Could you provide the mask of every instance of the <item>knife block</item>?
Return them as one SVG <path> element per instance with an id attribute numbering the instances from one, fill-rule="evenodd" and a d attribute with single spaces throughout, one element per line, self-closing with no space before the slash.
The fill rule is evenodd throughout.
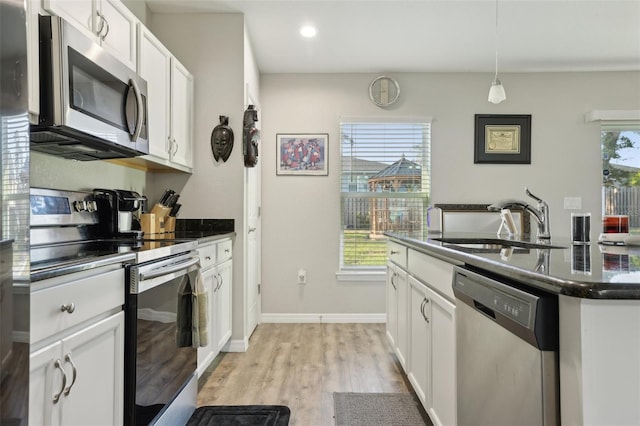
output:
<path id="1" fill-rule="evenodd" d="M 141 225 L 142 230 L 144 231 L 144 235 L 148 235 L 161 234 L 167 232 L 174 232 L 167 230 L 167 225 L 170 224 L 175 230 L 175 218 L 170 217 L 165 215 L 160 215 L 153 213 L 146 213 L 141 215 L 140 219 Z M 169 223 L 172 222 L 172 225 Z"/>
<path id="2" fill-rule="evenodd" d="M 168 233 L 172 233 L 175 232 L 176 221 L 176 217 L 172 216 L 166 216 L 164 222 L 164 232 Z"/>

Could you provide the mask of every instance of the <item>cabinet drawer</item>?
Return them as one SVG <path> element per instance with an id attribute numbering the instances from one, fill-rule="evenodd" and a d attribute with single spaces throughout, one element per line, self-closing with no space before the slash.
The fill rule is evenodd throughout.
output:
<path id="1" fill-rule="evenodd" d="M 74 278 L 74 274 L 69 275 L 69 281 L 65 283 L 35 291 L 31 295 L 31 302 L 30 317 L 31 325 L 30 342 L 34 343 L 43 339 L 117 307 L 121 308 L 124 303 L 124 269 L 116 270 L 88 277 L 85 275 L 80 278 Z M 73 312 L 61 310 L 62 305 L 71 306 L 73 303 Z"/>
<path id="2" fill-rule="evenodd" d="M 218 243 L 217 246 L 218 247 L 217 252 L 217 263 L 221 263 L 231 258 L 232 256 L 232 240 L 229 239 Z"/>
<path id="3" fill-rule="evenodd" d="M 409 248 L 408 253 L 408 272 L 422 281 L 432 288 L 444 295 L 450 300 L 454 300 L 452 285 L 453 273 L 453 265 L 447 262 L 435 258 Z"/>
<path id="4" fill-rule="evenodd" d="M 197 250 L 200 258 L 201 267 L 203 270 L 213 266 L 216 264 L 216 248 L 217 244 L 213 243 L 203 246 L 199 246 Z"/>
<path id="5" fill-rule="evenodd" d="M 402 267 L 405 268 L 407 267 L 407 247 L 392 241 L 388 241 L 387 246 L 387 255 L 389 260 Z"/>

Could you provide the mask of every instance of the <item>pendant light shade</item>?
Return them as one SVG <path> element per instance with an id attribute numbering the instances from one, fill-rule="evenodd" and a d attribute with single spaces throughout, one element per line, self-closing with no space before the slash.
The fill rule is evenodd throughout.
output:
<path id="1" fill-rule="evenodd" d="M 488 97 L 488 101 L 494 104 L 498 104 L 506 99 L 506 93 L 504 88 L 501 82 L 498 78 L 498 0 L 496 0 L 495 11 L 495 74 L 493 82 L 492 82 Z"/>
<path id="2" fill-rule="evenodd" d="M 506 99 L 506 93 L 504 88 L 502 84 L 499 79 L 495 78 L 491 85 L 488 97 L 488 101 L 494 104 L 498 104 Z"/>

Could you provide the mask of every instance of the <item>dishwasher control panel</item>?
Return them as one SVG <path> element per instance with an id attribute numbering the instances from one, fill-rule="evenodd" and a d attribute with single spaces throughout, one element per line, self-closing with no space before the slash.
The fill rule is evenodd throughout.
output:
<path id="1" fill-rule="evenodd" d="M 484 273 L 480 270 L 463 268 L 458 266 L 454 268 L 455 272 L 452 285 L 456 299 L 472 308 L 478 315 L 482 315 L 514 333 L 538 348 L 545 350 L 557 350 L 558 344 L 558 303 L 556 295 L 533 290 L 529 293 L 525 284 L 488 272 Z"/>
<path id="2" fill-rule="evenodd" d="M 492 308 L 499 311 L 505 315 L 510 317 L 514 320 L 526 326 L 527 326 L 531 315 L 531 303 L 520 300 L 505 294 L 495 293 L 493 297 L 493 301 Z"/>
<path id="3" fill-rule="evenodd" d="M 464 272 L 457 271 L 453 284 L 454 292 L 461 293 L 472 300 L 473 306 L 478 310 L 495 319 L 497 314 L 504 316 L 530 330 L 534 329 L 536 306 L 538 297 L 520 290 L 509 285 L 470 271 L 465 270 Z"/>

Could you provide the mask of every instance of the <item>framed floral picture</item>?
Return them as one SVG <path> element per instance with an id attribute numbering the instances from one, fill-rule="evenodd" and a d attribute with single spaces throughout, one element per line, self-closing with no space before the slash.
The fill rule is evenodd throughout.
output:
<path id="1" fill-rule="evenodd" d="M 329 139 L 328 134 L 283 133 L 276 135 L 277 160 L 276 169 L 277 175 L 295 175 L 324 176 L 328 175 L 328 146 Z"/>

